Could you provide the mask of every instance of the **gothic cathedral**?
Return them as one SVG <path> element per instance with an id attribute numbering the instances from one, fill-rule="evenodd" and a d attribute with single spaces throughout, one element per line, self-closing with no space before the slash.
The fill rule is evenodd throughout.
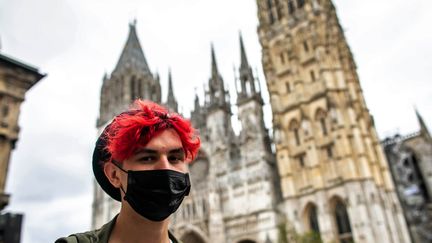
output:
<path id="1" fill-rule="evenodd" d="M 241 128 L 239 134 L 233 133 L 231 102 L 228 87 L 218 69 L 215 47 L 210 48 L 210 71 L 203 102 L 196 95 L 194 108 L 191 114 L 191 120 L 201 135 L 202 147 L 196 161 L 189 166 L 192 183 L 191 195 L 184 200 L 181 207 L 172 217 L 171 231 L 185 243 L 208 243 L 212 242 L 243 243 L 276 243 L 301 242 L 302 236 L 316 236 L 321 242 L 394 243 L 411 242 L 401 205 L 398 199 L 388 164 L 374 126 L 373 120 L 366 107 L 354 61 L 331 0 L 257 0 L 259 21 L 258 32 L 262 48 L 262 62 L 267 84 L 273 116 L 273 140 L 264 125 L 261 87 L 248 62 L 246 49 L 241 34 L 239 39 L 240 65 L 235 82 L 237 97 L 235 103 Z M 100 112 L 97 124 L 100 133 L 113 116 L 123 110 L 136 98 L 150 99 L 161 104 L 161 88 L 159 75 L 151 73 L 136 33 L 136 23 L 130 25 L 128 39 L 116 67 L 112 73 L 104 76 L 100 100 Z M 97 228 L 115 216 L 119 209 L 119 204 L 108 197 L 95 183 L 93 210 L 93 228 Z M 171 73 L 169 73 L 166 106 L 176 112 L 178 106 L 173 90 Z M 274 143 L 275 151 L 270 148 Z"/>
<path id="2" fill-rule="evenodd" d="M 262 62 L 269 92 L 272 110 L 277 160 L 283 199 L 283 206 L 287 222 L 294 230 L 302 232 L 311 230 L 319 233 L 323 242 L 411 242 L 401 208 L 384 154 L 376 133 L 373 120 L 367 109 L 359 81 L 354 60 L 337 17 L 335 9 L 330 0 L 258 0 L 259 36 L 262 47 Z"/>

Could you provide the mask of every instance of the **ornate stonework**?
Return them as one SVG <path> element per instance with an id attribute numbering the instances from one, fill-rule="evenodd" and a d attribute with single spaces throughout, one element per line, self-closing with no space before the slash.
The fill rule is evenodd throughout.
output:
<path id="1" fill-rule="evenodd" d="M 262 59 L 272 108 L 274 138 L 271 142 L 263 121 L 261 89 L 249 65 L 243 41 L 240 36 L 240 65 L 235 83 L 237 94 L 236 106 L 241 129 L 238 135 L 233 132 L 231 120 L 231 99 L 222 76 L 218 70 L 214 48 L 211 48 L 211 73 L 205 89 L 205 99 L 202 105 L 196 95 L 191 119 L 195 127 L 199 129 L 203 145 L 196 161 L 189 166 L 193 189 L 176 214 L 172 216 L 171 230 L 185 243 L 204 243 L 217 242 L 240 243 L 300 242 L 302 236 L 317 236 L 324 242 L 411 242 L 401 205 L 397 196 L 389 167 L 376 133 L 372 118 L 366 107 L 354 61 L 331 0 L 257 0 L 259 23 L 258 31 L 263 53 Z M 109 78 L 105 76 L 101 94 L 101 107 L 98 129 L 102 128 L 118 112 L 124 109 L 136 96 L 161 102 L 159 79 L 151 75 L 135 31 L 135 25 L 131 25 L 129 37 L 118 65 Z M 118 213 L 118 204 L 109 199 L 96 184 L 92 227 L 98 227 Z M 166 105 L 176 111 L 178 105 L 174 97 L 171 75 L 169 75 L 169 90 Z M 141 81 L 133 85 L 132 76 Z M 276 149 L 275 154 L 270 148 L 272 141 Z"/>
<path id="2" fill-rule="evenodd" d="M 398 134 L 391 138 L 387 138 L 382 142 L 386 156 L 388 160 L 401 204 L 404 210 L 405 217 L 414 243 L 432 242 L 432 147 L 432 141 L 431 136 L 421 116 L 416 111 L 421 131 L 404 136 Z"/>
<path id="3" fill-rule="evenodd" d="M 411 242 L 384 154 L 378 140 L 372 118 L 366 106 L 357 74 L 355 63 L 338 20 L 334 6 L 330 0 L 258 0 L 259 36 L 262 47 L 262 60 L 272 107 L 276 154 L 283 196 L 286 224 L 298 232 L 314 231 L 320 234 L 323 241 L 329 242 Z"/>
<path id="4" fill-rule="evenodd" d="M 191 115 L 194 126 L 198 128 L 201 134 L 202 142 L 201 152 L 197 161 L 190 165 L 190 172 L 192 180 L 192 193 L 185 201 L 179 211 L 173 216 L 172 230 L 186 243 L 234 242 L 277 242 L 279 232 L 278 227 L 282 215 L 277 208 L 281 200 L 276 164 L 270 148 L 270 141 L 267 130 L 264 125 L 262 107 L 263 103 L 258 82 L 254 76 L 248 62 L 243 42 L 240 36 L 241 64 L 239 70 L 239 79 L 236 80 L 238 117 L 242 128 L 239 135 L 235 135 L 232 129 L 230 97 L 222 77 L 218 71 L 214 49 L 211 50 L 211 76 L 209 80 L 205 103 L 202 107 L 196 97 L 195 108 Z"/>
<path id="5" fill-rule="evenodd" d="M 20 129 L 18 125 L 18 121 L 20 112 L 20 107 L 25 98 L 25 93 L 41 79 L 46 75 L 39 73 L 38 69 L 20 62 L 12 58 L 2 54 L 0 54 L 0 211 L 9 203 L 9 195 L 5 193 L 5 186 L 9 164 L 10 156 L 12 151 L 15 147 L 15 143 L 17 142 Z"/>

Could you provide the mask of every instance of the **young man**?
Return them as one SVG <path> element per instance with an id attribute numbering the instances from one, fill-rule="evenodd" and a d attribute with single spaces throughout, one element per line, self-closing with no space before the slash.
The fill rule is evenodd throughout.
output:
<path id="1" fill-rule="evenodd" d="M 121 202 L 121 211 L 114 219 L 97 230 L 73 235 L 59 239 L 55 243 L 67 243 L 71 242 L 88 243 L 172 243 L 179 242 L 168 232 L 169 216 L 175 212 L 190 189 L 190 182 L 186 164 L 194 159 L 200 147 L 200 140 L 189 122 L 179 115 L 174 113 L 170 113 L 164 108 L 154 103 L 137 100 L 131 109 L 116 116 L 106 128 L 97 141 L 93 156 L 93 169 L 95 177 L 99 184 L 106 193 L 116 200 Z"/>

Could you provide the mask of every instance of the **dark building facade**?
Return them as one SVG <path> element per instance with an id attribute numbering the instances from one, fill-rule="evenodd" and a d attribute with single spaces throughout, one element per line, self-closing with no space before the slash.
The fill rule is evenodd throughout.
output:
<path id="1" fill-rule="evenodd" d="M 420 114 L 416 111 L 417 118 L 420 126 L 420 131 L 404 136 L 398 134 L 392 137 L 386 139 L 382 142 L 400 200 L 413 242 L 419 243 L 424 242 L 432 242 L 432 141 L 431 136 Z"/>
<path id="2" fill-rule="evenodd" d="M 21 103 L 25 100 L 25 93 L 46 75 L 39 72 L 37 68 L 30 66 L 4 54 L 0 53 L 0 212 L 0 243 L 20 243 L 20 238 L 23 215 L 19 214 L 1 212 L 9 203 L 10 195 L 5 192 L 6 182 L 11 154 L 18 140 L 20 128 L 18 124 Z"/>
<path id="3" fill-rule="evenodd" d="M 20 110 L 20 104 L 24 101 L 26 92 L 41 79 L 46 75 L 40 73 L 37 68 L 28 65 L 6 55 L 0 53 L 0 212 L 9 203 L 9 195 L 4 192 L 11 153 L 18 139 L 19 131 L 18 121 Z"/>

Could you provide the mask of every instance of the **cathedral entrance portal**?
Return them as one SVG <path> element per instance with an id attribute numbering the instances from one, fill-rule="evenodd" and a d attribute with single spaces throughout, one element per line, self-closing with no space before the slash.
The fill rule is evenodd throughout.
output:
<path id="1" fill-rule="evenodd" d="M 243 240 L 241 241 L 237 242 L 239 243 L 257 243 L 255 241 L 249 240 Z"/>
<path id="2" fill-rule="evenodd" d="M 192 231 L 187 233 L 181 237 L 181 241 L 184 243 L 206 243 L 199 235 Z"/>

